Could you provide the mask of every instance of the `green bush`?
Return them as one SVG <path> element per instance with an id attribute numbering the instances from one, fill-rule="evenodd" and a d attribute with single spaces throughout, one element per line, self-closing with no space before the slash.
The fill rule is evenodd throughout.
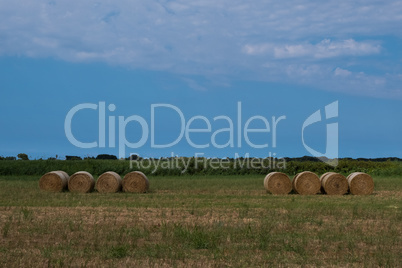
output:
<path id="1" fill-rule="evenodd" d="M 29 160 L 28 155 L 24 153 L 21 153 L 17 155 L 18 158 L 22 160 Z"/>

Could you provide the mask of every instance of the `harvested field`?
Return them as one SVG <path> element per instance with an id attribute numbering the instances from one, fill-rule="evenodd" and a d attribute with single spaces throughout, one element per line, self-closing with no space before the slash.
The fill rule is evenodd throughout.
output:
<path id="1" fill-rule="evenodd" d="M 37 177 L 0 177 L 0 266 L 101 266 L 105 267 L 122 266 L 176 266 L 180 267 L 253 266 L 350 266 L 354 267 L 369 266 L 398 266 L 402 249 L 401 235 L 402 205 L 402 187 L 399 178 L 373 178 L 376 185 L 373 195 L 358 196 L 349 194 L 341 196 L 318 195 L 306 196 L 293 194 L 285 195 L 268 195 L 261 182 L 261 176 L 247 176 L 184 177 L 149 177 L 151 185 L 148 193 L 139 195 L 124 192 L 109 194 L 95 192 L 82 194 L 68 192 L 52 193 L 40 191 Z"/>

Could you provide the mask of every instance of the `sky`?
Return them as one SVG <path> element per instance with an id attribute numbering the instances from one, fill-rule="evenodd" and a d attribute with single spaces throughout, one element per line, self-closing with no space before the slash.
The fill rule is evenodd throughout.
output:
<path id="1" fill-rule="evenodd" d="M 319 154 L 331 157 L 402 157 L 402 1 L 248 1 L 230 0 L 176 1 L 172 0 L 126 1 L 0 1 L 0 156 L 14 156 L 24 152 L 32 159 L 56 157 L 63 159 L 65 155 L 90 156 L 109 154 L 126 157 L 133 153 L 146 157 L 195 156 L 216 157 L 257 156 L 295 157 Z"/>

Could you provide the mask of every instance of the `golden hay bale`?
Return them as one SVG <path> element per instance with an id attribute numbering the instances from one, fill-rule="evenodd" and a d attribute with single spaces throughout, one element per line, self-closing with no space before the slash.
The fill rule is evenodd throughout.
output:
<path id="1" fill-rule="evenodd" d="M 292 188 L 295 192 L 294 188 L 295 190 L 295 181 L 296 177 L 301 173 L 297 173 L 293 178 L 292 183 Z"/>
<path id="2" fill-rule="evenodd" d="M 148 191 L 149 187 L 149 182 L 145 174 L 139 171 L 134 171 L 125 175 L 122 182 L 122 187 L 124 192 L 143 193 Z"/>
<path id="3" fill-rule="evenodd" d="M 89 173 L 85 171 L 81 171 L 74 173 L 70 178 L 70 179 L 68 183 L 68 189 L 72 192 L 82 193 L 86 193 L 90 192 L 94 189 L 95 181 L 92 175 Z"/>
<path id="4" fill-rule="evenodd" d="M 271 172 L 265 177 L 264 182 L 264 186 L 267 191 L 273 194 L 289 194 L 292 189 L 292 185 L 290 180 L 288 176 L 284 173 L 278 172 Z"/>
<path id="5" fill-rule="evenodd" d="M 348 183 L 346 178 L 342 175 L 338 173 L 332 172 L 327 172 L 320 177 L 321 185 L 324 192 L 329 195 L 342 195 L 347 193 L 348 191 Z"/>
<path id="6" fill-rule="evenodd" d="M 321 186 L 319 191 L 318 192 L 318 193 L 325 194 L 325 191 L 322 186 L 322 178 L 332 172 L 327 172 L 323 174 L 322 174 L 320 178 L 320 180 Z"/>
<path id="7" fill-rule="evenodd" d="M 69 176 L 66 172 L 62 171 L 52 171 L 45 174 L 40 178 L 39 183 L 39 188 L 44 191 L 55 192 L 60 192 L 66 189 L 69 180 Z"/>
<path id="8" fill-rule="evenodd" d="M 99 176 L 99 177 L 96 183 L 96 190 L 101 193 L 114 193 L 120 191 L 122 187 L 122 180 L 120 176 L 120 175 L 115 172 L 111 171 L 107 172 L 106 172 Z"/>
<path id="9" fill-rule="evenodd" d="M 318 193 L 320 189 L 321 185 L 319 177 L 314 173 L 309 171 L 305 171 L 296 175 L 293 181 L 293 188 L 298 194 L 305 195 L 313 195 Z"/>
<path id="10" fill-rule="evenodd" d="M 374 182 L 371 176 L 365 173 L 359 172 L 354 172 L 347 177 L 350 193 L 354 195 L 369 195 L 373 193 L 374 189 Z"/>

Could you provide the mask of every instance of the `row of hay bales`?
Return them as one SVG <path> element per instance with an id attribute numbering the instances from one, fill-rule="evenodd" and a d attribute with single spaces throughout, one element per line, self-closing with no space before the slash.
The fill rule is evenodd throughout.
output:
<path id="1" fill-rule="evenodd" d="M 346 177 L 338 173 L 332 172 L 328 172 L 319 177 L 314 173 L 307 170 L 296 175 L 291 182 L 287 174 L 279 172 L 272 172 L 267 175 L 264 180 L 264 186 L 267 191 L 273 194 L 288 194 L 293 190 L 297 193 L 303 195 L 313 195 L 319 193 L 331 195 L 342 195 L 348 193 L 355 195 L 368 195 L 373 193 L 374 187 L 374 183 L 372 177 L 366 173 L 358 172 L 353 173 Z M 123 179 L 116 172 L 110 171 L 103 173 L 96 182 L 91 174 L 85 171 L 80 171 L 75 173 L 70 177 L 65 171 L 53 171 L 47 173 L 40 178 L 39 183 L 39 188 L 44 191 L 59 192 L 63 191 L 67 189 L 71 192 L 88 193 L 95 189 L 101 193 L 113 193 L 121 191 L 139 193 L 143 193 L 149 191 L 149 181 L 144 173 L 137 171 L 131 172 L 125 175 Z"/>
<path id="2" fill-rule="evenodd" d="M 272 172 L 267 175 L 264 180 L 264 186 L 267 191 L 273 194 L 289 194 L 292 190 L 296 193 L 303 195 L 312 195 L 320 193 L 331 195 L 343 195 L 349 193 L 356 195 L 369 195 L 373 193 L 374 189 L 374 183 L 372 177 L 366 173 L 358 172 L 351 173 L 347 178 L 341 174 L 333 172 L 327 172 L 320 177 L 316 174 L 310 171 L 306 171 L 297 174 L 291 182 L 290 178 L 285 173 L 277 172 Z"/>
<path id="3" fill-rule="evenodd" d="M 143 193 L 149 191 L 149 181 L 143 172 L 135 171 L 131 172 L 125 175 L 123 179 L 116 172 L 110 171 L 103 173 L 96 182 L 91 174 L 85 171 L 79 171 L 70 176 L 65 171 L 53 171 L 45 174 L 39 179 L 39 187 L 41 190 L 53 192 L 60 192 L 68 189 L 71 192 L 84 193 L 88 193 L 94 190 L 94 188 L 101 193 L 114 193 L 120 191 L 138 193 Z"/>

